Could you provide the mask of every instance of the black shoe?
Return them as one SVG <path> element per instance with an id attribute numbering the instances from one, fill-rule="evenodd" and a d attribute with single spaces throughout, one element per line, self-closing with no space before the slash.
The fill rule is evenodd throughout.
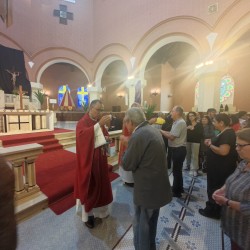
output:
<path id="1" fill-rule="evenodd" d="M 209 210 L 204 209 L 200 209 L 198 210 L 199 212 L 202 216 L 214 219 L 220 219 L 221 215 L 219 213 L 209 212 L 207 211 Z"/>
<path id="2" fill-rule="evenodd" d="M 173 192 L 172 195 L 174 197 L 181 198 L 182 196 L 182 194 L 181 193 L 177 193 Z"/>
<path id="3" fill-rule="evenodd" d="M 130 187 L 134 187 L 134 183 L 129 183 L 125 182 L 124 184 Z"/>
<path id="4" fill-rule="evenodd" d="M 88 216 L 88 221 L 86 222 L 85 223 L 86 226 L 91 229 L 94 228 L 95 224 L 94 216 Z"/>

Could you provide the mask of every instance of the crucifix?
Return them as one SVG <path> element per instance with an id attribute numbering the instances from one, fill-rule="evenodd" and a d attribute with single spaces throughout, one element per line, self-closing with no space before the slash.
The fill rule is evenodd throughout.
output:
<path id="1" fill-rule="evenodd" d="M 16 72 L 13 70 L 14 71 L 6 70 L 7 73 L 8 71 L 9 75 L 10 73 L 12 77 L 11 78 L 12 83 L 14 88 L 15 88 L 16 80 L 16 78 L 22 73 L 17 71 Z"/>

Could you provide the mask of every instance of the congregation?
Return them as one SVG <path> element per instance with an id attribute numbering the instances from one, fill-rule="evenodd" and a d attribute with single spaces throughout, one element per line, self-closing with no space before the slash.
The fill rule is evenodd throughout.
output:
<path id="1" fill-rule="evenodd" d="M 244 158 L 242 154 L 242 150 L 245 146 L 249 146 L 250 132 L 248 112 L 243 111 L 231 116 L 225 113 L 217 113 L 214 108 L 208 109 L 207 113 L 202 116 L 198 113 L 191 111 L 187 113 L 185 122 L 183 108 L 179 106 L 175 106 L 167 116 L 165 121 L 162 122 L 162 112 L 159 113 L 152 127 L 156 124 L 155 131 L 159 130 L 167 142 L 166 146 L 169 168 L 173 168 L 173 178 L 172 193 L 173 197 L 181 198 L 184 193 L 182 170 L 189 170 L 189 175 L 196 177 L 201 174 L 207 173 L 207 190 L 208 200 L 204 209 L 199 209 L 199 213 L 203 216 L 210 218 L 217 219 L 221 219 L 221 208 L 225 205 L 238 212 L 237 216 L 230 210 L 229 216 L 223 216 L 225 231 L 231 239 L 231 243 L 232 249 L 248 249 L 249 239 L 249 230 L 245 231 L 247 237 L 243 237 L 239 230 L 242 222 L 245 229 L 249 226 L 248 216 L 244 209 L 249 209 L 250 192 L 249 185 L 246 185 L 244 199 L 241 195 L 241 200 L 234 201 L 236 204 L 236 208 L 230 205 L 231 200 L 225 194 L 225 187 L 224 185 L 227 180 L 234 173 L 239 162 L 244 161 L 244 171 L 249 172 L 249 164 L 248 160 L 249 154 Z M 134 226 L 134 241 L 135 249 L 155 249 L 155 243 L 151 243 L 155 238 L 155 225 L 152 233 L 148 231 L 145 236 L 145 223 L 156 225 L 158 222 L 153 223 L 151 217 L 157 220 L 157 216 L 153 216 L 154 211 L 150 213 L 147 209 L 151 208 L 154 203 L 152 200 L 152 194 L 148 196 L 153 204 L 141 205 L 139 201 L 147 196 L 148 191 L 141 191 L 141 195 L 136 189 L 139 185 L 141 177 L 144 181 L 149 180 L 146 171 L 151 171 L 150 167 L 146 167 L 144 157 L 140 156 L 147 153 L 147 163 L 151 163 L 151 167 L 157 165 L 157 161 L 160 157 L 153 158 L 159 151 L 155 146 L 149 151 L 142 148 L 149 147 L 147 142 L 140 140 L 140 142 L 128 142 L 129 148 L 132 152 L 128 151 L 127 155 L 132 154 L 129 164 L 119 166 L 126 170 L 132 170 L 134 176 L 141 176 L 134 181 L 135 187 L 135 198 L 136 212 Z M 131 121 L 133 125 L 131 135 L 136 130 L 143 125 Z M 162 130 L 163 124 L 168 123 L 171 116 L 172 123 L 168 129 Z M 144 245 L 139 241 L 145 238 L 149 240 L 148 245 Z M 168 193 L 168 189 L 164 188 L 165 192 L 159 192 L 163 198 Z M 241 138 L 247 144 L 240 144 L 236 143 L 236 137 L 237 141 Z M 159 182 L 155 187 L 148 188 L 150 192 L 160 186 Z M 238 229 L 228 229 L 229 225 Z M 245 205 L 241 212 L 241 203 Z M 224 223 L 228 220 L 232 220 L 232 223 Z M 223 196 L 223 201 L 218 202 L 217 199 L 222 199 Z M 150 178 L 150 184 L 155 183 Z M 145 222 L 145 218 L 148 218 L 149 222 Z M 144 187 L 149 185 L 146 181 Z M 149 131 L 147 137 L 151 137 Z M 153 171 L 147 173 L 153 175 Z M 143 228 L 141 234 L 139 228 Z M 158 168 L 162 164 L 158 163 Z M 133 134 L 132 138 L 137 137 Z M 241 220 L 245 219 L 244 224 Z M 161 124 L 158 123 L 160 118 Z M 239 124 L 236 128 L 235 124 Z M 164 163 L 167 162 L 165 158 Z"/>

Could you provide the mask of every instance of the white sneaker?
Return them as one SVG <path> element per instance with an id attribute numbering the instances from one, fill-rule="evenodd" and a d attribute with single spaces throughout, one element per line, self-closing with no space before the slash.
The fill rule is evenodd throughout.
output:
<path id="1" fill-rule="evenodd" d="M 193 176 L 196 177 L 198 176 L 198 174 L 196 170 L 193 171 Z"/>
<path id="2" fill-rule="evenodd" d="M 192 170 L 190 170 L 189 173 L 190 176 L 193 176 L 194 175 Z"/>

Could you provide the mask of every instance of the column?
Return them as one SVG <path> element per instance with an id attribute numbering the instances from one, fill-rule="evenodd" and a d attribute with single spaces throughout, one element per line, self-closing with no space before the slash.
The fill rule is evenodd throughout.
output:
<path id="1" fill-rule="evenodd" d="M 25 162 L 25 182 L 28 186 L 28 188 L 32 187 L 36 185 L 36 179 L 35 164 L 34 159 L 26 159 Z"/>
<path id="2" fill-rule="evenodd" d="M 172 85 L 173 79 L 175 75 L 175 69 L 167 62 L 166 64 L 162 64 L 161 71 L 161 83 L 160 102 L 160 111 L 166 111 L 168 112 L 172 110 L 173 104 L 173 87 Z"/>
<path id="3" fill-rule="evenodd" d="M 196 70 L 195 74 L 197 78 L 197 81 L 199 81 L 199 85 L 198 94 L 199 92 L 198 101 L 198 111 L 201 112 L 206 112 L 208 108 L 214 108 L 218 111 L 219 111 L 220 105 L 220 87 L 221 83 L 220 82 L 222 78 L 227 72 L 227 64 L 222 62 L 218 63 L 213 63 L 205 65 L 205 64 Z"/>
<path id="4" fill-rule="evenodd" d="M 23 173 L 22 169 L 23 163 L 22 161 L 18 161 L 13 163 L 12 164 L 14 170 L 15 180 L 15 190 L 16 192 L 20 192 L 24 190 L 25 185 L 24 184 Z"/>
<path id="5" fill-rule="evenodd" d="M 89 97 L 89 105 L 93 100 L 100 99 L 100 95 L 102 91 L 103 90 L 99 87 L 94 87 L 94 86 L 92 87 L 88 87 Z"/>

